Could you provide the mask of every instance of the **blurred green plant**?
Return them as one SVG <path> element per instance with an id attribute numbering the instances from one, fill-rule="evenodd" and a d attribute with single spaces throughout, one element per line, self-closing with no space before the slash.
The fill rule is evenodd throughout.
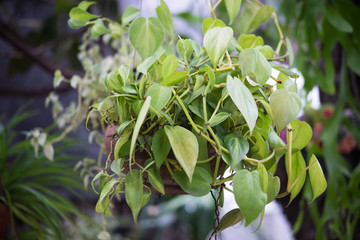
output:
<path id="1" fill-rule="evenodd" d="M 44 153 L 34 156 L 31 140 L 27 139 L 18 140 L 23 137 L 13 128 L 32 115 L 21 108 L 5 125 L 5 118 L 1 117 L 0 130 L 0 204 L 5 205 L 9 212 L 12 232 L 8 235 L 15 235 L 15 239 L 32 239 L 37 238 L 42 239 L 47 236 L 56 239 L 67 239 L 63 229 L 63 220 L 69 221 L 73 225 L 77 225 L 73 220 L 73 216 L 79 216 L 91 222 L 91 220 L 79 211 L 77 207 L 69 200 L 60 194 L 59 190 L 68 192 L 79 195 L 75 192 L 83 188 L 81 181 L 77 174 L 72 168 L 72 161 L 77 157 L 63 153 L 67 150 L 74 146 L 74 142 L 69 140 L 64 141 L 55 148 L 55 155 L 52 162 L 48 160 Z M 49 139 L 55 138 L 55 134 L 48 134 Z"/>

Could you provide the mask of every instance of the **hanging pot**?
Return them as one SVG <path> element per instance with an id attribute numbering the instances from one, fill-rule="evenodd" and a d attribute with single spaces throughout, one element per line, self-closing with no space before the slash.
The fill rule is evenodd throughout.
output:
<path id="1" fill-rule="evenodd" d="M 166 166 L 162 165 L 160 169 L 160 174 L 164 183 L 165 191 L 166 194 L 186 194 L 173 178 L 166 167 Z M 115 148 L 116 143 L 119 138 L 116 131 L 118 126 L 109 126 L 105 134 L 105 147 L 108 155 L 110 152 L 110 150 Z M 141 152 L 135 152 L 134 158 L 137 164 L 144 166 L 145 161 L 150 158 L 146 151 Z M 158 193 L 151 185 L 149 181 L 147 173 L 143 173 L 144 184 L 151 188 L 153 193 Z M 123 168 L 124 168 L 123 172 L 126 173 L 130 170 L 127 159 L 124 163 Z M 219 167 L 219 173 L 222 173 L 225 169 L 226 165 L 222 160 Z M 217 152 L 211 147 L 208 152 L 208 156 L 212 156 Z M 169 152 L 168 158 L 172 159 L 176 159 L 172 151 Z M 210 161 L 211 170 L 213 171 L 215 167 L 215 161 Z M 115 160 L 113 152 L 110 157 L 111 161 Z M 138 166 L 134 165 L 133 169 L 140 169 Z"/>

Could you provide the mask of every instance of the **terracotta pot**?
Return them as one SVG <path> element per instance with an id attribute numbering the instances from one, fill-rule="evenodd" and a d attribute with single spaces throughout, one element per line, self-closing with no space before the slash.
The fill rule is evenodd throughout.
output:
<path id="1" fill-rule="evenodd" d="M 160 173 L 163 180 L 166 194 L 186 194 L 176 182 L 172 177 L 168 170 L 163 164 L 160 169 Z M 110 145 L 112 142 L 112 149 L 114 149 L 116 143 L 119 138 L 116 132 L 117 126 L 109 126 L 105 134 L 105 145 L 107 153 L 109 154 L 111 149 Z M 135 152 L 135 160 L 139 165 L 144 166 L 145 161 L 150 158 L 146 151 L 141 152 Z M 147 174 L 145 173 L 143 176 L 144 180 L 144 184 L 151 188 L 153 193 L 159 193 L 154 189 L 153 189 L 149 181 Z M 226 165 L 222 160 L 219 169 L 220 173 L 225 170 Z M 128 161 L 125 161 L 123 167 L 124 167 L 124 171 L 126 174 L 129 170 Z M 209 155 L 211 156 L 215 154 L 215 151 L 212 147 L 209 151 Z M 170 150 L 169 158 L 175 159 L 174 154 Z M 214 170 L 215 166 L 215 161 L 211 161 L 211 169 Z M 110 157 L 113 162 L 114 159 L 114 153 Z M 135 165 L 133 168 L 135 169 L 139 169 L 139 167 Z"/>
<path id="2" fill-rule="evenodd" d="M 10 216 L 9 210 L 5 204 L 1 203 L 0 204 L 0 235 L 0 239 L 3 239 L 11 221 Z"/>

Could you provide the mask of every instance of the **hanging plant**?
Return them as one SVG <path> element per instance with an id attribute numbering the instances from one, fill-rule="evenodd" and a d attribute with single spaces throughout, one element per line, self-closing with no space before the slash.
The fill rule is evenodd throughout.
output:
<path id="1" fill-rule="evenodd" d="M 70 12 L 69 27 L 76 28 L 87 26 L 94 39 L 101 37 L 128 49 L 123 52 L 125 59 L 131 59 L 135 51 L 138 57 L 134 68 L 131 61 L 120 65 L 107 74 L 104 82 L 111 95 L 92 106 L 110 127 L 106 134 L 108 157 L 105 167 L 93 178 L 92 185 L 99 196 L 95 211 L 111 216 L 109 204 L 113 196 L 125 193 L 125 199 L 132 211 L 135 223 L 141 209 L 149 200 L 151 192 L 165 194 L 169 192 L 167 183 L 171 182 L 184 192 L 196 196 L 202 196 L 212 192 L 218 194 L 217 202 L 226 191 L 233 193 L 238 207 L 225 215 L 215 229 L 214 234 L 241 221 L 247 226 L 260 215 L 264 215 L 265 206 L 276 198 L 291 195 L 290 202 L 299 194 L 309 174 L 314 199 L 324 192 L 327 185 L 320 165 L 314 155 L 307 165 L 300 151 L 311 141 L 312 131 L 307 123 L 296 119 L 301 109 L 301 103 L 295 82 L 298 75 L 278 64 L 293 58 L 289 40 L 283 35 L 272 7 L 256 1 L 247 1 L 244 5 L 239 21 L 235 21 L 241 6 L 241 1 L 224 1 L 231 25 L 241 30 L 237 33 L 214 15 L 221 0 L 214 5 L 209 1 L 210 10 L 213 17 L 204 19 L 202 29 L 204 35 L 202 43 L 179 37 L 175 45 L 172 15 L 163 0 L 156 9 L 157 17 L 136 17 L 139 11 L 131 6 L 125 10 L 120 23 L 88 13 L 88 8 L 93 2 L 82 2 Z M 280 39 L 275 51 L 258 36 L 251 33 L 271 18 L 274 20 Z M 280 179 L 274 175 L 280 158 L 284 155 L 288 177 L 286 192 L 280 193 Z M 287 134 L 285 143 L 278 135 L 285 129 Z M 276 69 L 281 73 L 275 77 L 271 69 Z M 268 82 L 271 78 L 275 80 L 273 85 Z M 94 185 L 99 182 L 98 190 Z"/>

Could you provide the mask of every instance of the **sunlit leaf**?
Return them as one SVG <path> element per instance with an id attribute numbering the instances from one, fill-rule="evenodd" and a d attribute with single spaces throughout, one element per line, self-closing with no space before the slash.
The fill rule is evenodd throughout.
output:
<path id="1" fill-rule="evenodd" d="M 156 8 L 156 12 L 159 18 L 163 25 L 166 32 L 170 37 L 171 39 L 173 38 L 174 28 L 173 23 L 173 19 L 169 9 L 165 2 L 162 0 L 160 0 L 160 5 Z"/>
<path id="2" fill-rule="evenodd" d="M 243 75 L 244 76 L 248 76 L 253 80 L 260 84 L 260 85 L 264 85 L 270 77 L 271 75 L 271 67 L 270 65 L 262 53 L 257 50 L 249 48 L 245 49 L 240 53 L 239 58 L 239 62 L 241 71 Z"/>
<path id="3" fill-rule="evenodd" d="M 159 170 L 152 168 L 153 169 L 149 169 L 148 172 L 149 180 L 151 184 L 156 190 L 162 194 L 165 194 L 164 184 L 162 178 L 161 178 Z"/>
<path id="4" fill-rule="evenodd" d="M 188 72 L 183 71 L 179 71 L 171 74 L 162 81 L 159 83 L 165 86 L 170 86 L 175 85 L 184 81 L 186 77 L 187 73 Z"/>
<path id="5" fill-rule="evenodd" d="M 164 79 L 173 73 L 174 73 L 178 65 L 178 59 L 174 54 L 167 56 L 163 62 L 162 69 L 162 73 Z"/>
<path id="6" fill-rule="evenodd" d="M 300 151 L 297 152 L 291 155 L 291 178 L 289 179 L 291 186 L 294 182 L 298 178 L 297 182 L 294 186 L 291 191 L 291 197 L 289 203 L 290 204 L 294 198 L 298 195 L 302 188 L 305 182 L 306 178 L 306 172 L 299 177 L 300 173 L 306 168 L 306 164 L 304 159 Z M 286 170 L 288 174 L 289 172 L 288 159 L 288 154 L 286 154 L 286 160 L 285 158 L 286 166 Z"/>
<path id="7" fill-rule="evenodd" d="M 147 58 L 154 54 L 164 40 L 164 33 L 163 26 L 158 18 L 151 17 L 147 18 L 143 17 L 139 17 L 130 24 L 129 31 L 129 39 L 133 46 L 143 59 Z"/>
<path id="8" fill-rule="evenodd" d="M 225 3 L 226 9 L 230 19 L 229 24 L 233 24 L 232 23 L 237 15 L 240 9 L 240 8 L 242 1 L 240 0 L 225 0 Z"/>
<path id="9" fill-rule="evenodd" d="M 312 191 L 313 193 L 313 197 L 312 201 L 316 199 L 319 196 L 326 190 L 327 186 L 327 182 L 321 167 L 315 155 L 312 155 L 310 159 L 309 166 L 309 176 L 311 184 Z"/>
<path id="10" fill-rule="evenodd" d="M 143 181 L 141 172 L 139 170 L 133 169 L 127 175 L 125 181 L 125 197 L 126 201 L 132 212 L 135 223 L 137 223 L 137 217 L 139 213 L 142 206 L 143 190 Z"/>
<path id="11" fill-rule="evenodd" d="M 139 14 L 140 10 L 136 8 L 133 6 L 129 5 L 125 10 L 121 17 L 121 22 L 123 26 L 127 25 L 129 23 Z"/>
<path id="12" fill-rule="evenodd" d="M 233 36 L 233 30 L 229 27 L 216 27 L 211 29 L 206 32 L 203 40 L 203 44 L 206 51 L 212 63 L 214 68 L 215 68 L 224 54 Z"/>
<path id="13" fill-rule="evenodd" d="M 278 133 L 288 124 L 293 121 L 297 117 L 301 110 L 302 103 L 298 95 L 294 92 L 283 89 L 279 89 L 272 94 L 270 100 L 270 107 L 271 107 L 276 127 Z"/>

